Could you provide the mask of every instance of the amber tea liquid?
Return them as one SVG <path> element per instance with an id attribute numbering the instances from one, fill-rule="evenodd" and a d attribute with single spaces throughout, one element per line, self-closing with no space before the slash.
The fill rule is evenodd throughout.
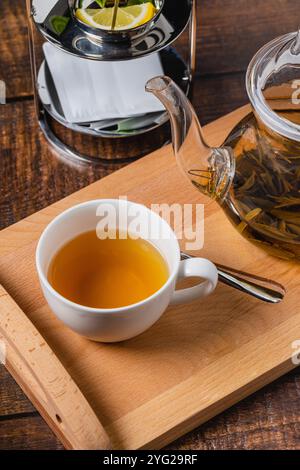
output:
<path id="1" fill-rule="evenodd" d="M 258 128 L 254 116 L 248 116 L 233 132 L 226 145 L 232 146 L 236 159 L 236 172 L 230 192 L 230 198 L 224 201 L 223 207 L 230 218 L 241 234 L 271 254 L 284 259 L 295 259 L 300 260 L 300 142 L 295 142 L 275 134 L 264 127 L 261 122 Z M 283 97 L 278 98 L 278 90 L 275 96 L 271 94 L 274 89 L 269 89 L 266 99 L 270 107 L 280 116 L 295 123 L 300 123 L 300 106 L 291 106 L 290 92 L 287 88 L 289 98 Z"/>
<path id="2" fill-rule="evenodd" d="M 118 308 L 131 305 L 146 299 L 159 290 L 168 281 L 169 273 L 166 261 L 157 249 L 149 242 L 142 239 L 134 240 L 130 238 L 125 239 L 110 239 L 100 240 L 94 230 L 80 235 L 63 246 L 53 258 L 48 271 L 48 279 L 53 288 L 60 294 L 69 300 L 81 305 L 93 308 L 102 308 L 107 309 Z"/>

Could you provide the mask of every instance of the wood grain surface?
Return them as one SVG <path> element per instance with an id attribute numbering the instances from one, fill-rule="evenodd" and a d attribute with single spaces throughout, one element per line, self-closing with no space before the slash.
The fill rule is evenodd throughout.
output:
<path id="1" fill-rule="evenodd" d="M 36 405 L 61 441 L 67 449 L 80 450 L 106 450 L 111 448 L 110 440 L 100 421 L 72 378 L 41 335 L 28 318 L 0 284 L 0 339 L 5 345 L 5 367 L 17 381 L 26 394 Z"/>
<path id="2" fill-rule="evenodd" d="M 48 148 L 36 125 L 33 109 L 32 90 L 29 68 L 23 0 L 2 0 L 0 23 L 0 80 L 5 80 L 8 92 L 8 104 L 0 107 L 0 227 L 5 227 L 110 173 L 120 166 L 108 164 L 97 170 L 72 168 L 59 161 Z M 208 122 L 247 102 L 244 84 L 245 69 L 250 59 L 259 47 L 276 36 L 298 28 L 297 0 L 202 0 L 199 9 L 198 71 L 196 83 L 195 106 L 202 122 Z M 173 444 L 171 449 L 264 449 L 300 449 L 300 374 L 296 371 L 254 395 Z M 0 366 L 0 449 L 40 448 L 59 449 L 61 445 L 4 368 Z M 180 41 L 179 49 L 186 52 L 186 37 Z"/>
<path id="3" fill-rule="evenodd" d="M 162 202 L 170 204 L 201 203 L 201 195 L 182 176 L 169 145 L 93 184 L 9 227 L 0 233 L 0 277 L 7 290 L 39 332 L 79 387 L 103 425 L 114 449 L 160 448 L 199 424 L 204 422 L 295 367 L 292 361 L 292 344 L 300 335 L 300 316 L 298 309 L 299 264 L 277 260 L 250 244 L 239 235 L 216 204 L 207 204 L 205 211 L 205 243 L 200 255 L 224 265 L 230 264 L 237 269 L 256 273 L 259 277 L 270 272 L 288 291 L 283 303 L 275 306 L 263 303 L 220 285 L 212 297 L 205 300 L 170 309 L 153 327 L 142 335 L 120 344 L 99 344 L 86 340 L 62 325 L 51 312 L 41 292 L 34 264 L 36 245 L 42 231 L 55 216 L 78 203 L 103 197 L 112 198 L 125 194 L 129 199 L 148 205 Z M 18 327 L 21 310 L 10 316 L 7 307 L 0 325 L 5 343 L 18 351 L 17 359 L 23 357 L 26 365 L 34 355 L 33 366 L 39 375 L 43 369 L 43 393 L 30 384 L 32 375 L 19 373 L 20 368 L 8 368 L 31 399 L 63 442 L 69 442 L 76 417 L 67 409 L 65 402 L 46 400 L 47 392 L 51 397 L 52 383 L 47 377 L 59 377 L 58 367 L 46 362 L 43 354 L 37 354 L 38 345 L 29 349 L 28 340 L 20 341 L 20 332 L 27 329 Z M 249 112 L 250 107 L 246 106 L 206 126 L 203 131 L 213 147 L 219 145 L 232 128 Z M 62 415 L 65 428 L 57 426 L 55 419 L 48 419 L 56 414 Z M 79 410 L 87 406 L 77 397 Z M 24 338 L 32 336 L 30 327 Z M 58 384 L 67 382 L 60 378 Z M 70 427 L 66 426 L 69 415 Z M 9 298 L 4 295 L 4 303 Z"/>

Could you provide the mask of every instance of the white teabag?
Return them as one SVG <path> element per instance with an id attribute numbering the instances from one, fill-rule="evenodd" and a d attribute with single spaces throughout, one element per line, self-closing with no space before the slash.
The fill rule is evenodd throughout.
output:
<path id="1" fill-rule="evenodd" d="M 43 23 L 52 11 L 57 5 L 57 0 L 49 0 L 41 2 L 42 1 L 36 0 L 32 0 L 32 11 L 34 11 L 34 18 L 35 22 L 39 23 Z M 37 5 L 39 7 L 36 7 L 36 3 Z"/>
<path id="2" fill-rule="evenodd" d="M 158 54 L 152 54 L 148 57 L 118 62 L 105 62 L 79 58 L 66 53 L 49 43 L 45 43 L 43 47 L 45 56 L 66 120 L 70 123 L 84 123 L 106 119 L 126 118 L 148 113 L 163 111 L 163 105 L 153 96 L 145 91 L 145 84 L 152 77 L 163 74 L 163 68 Z"/>

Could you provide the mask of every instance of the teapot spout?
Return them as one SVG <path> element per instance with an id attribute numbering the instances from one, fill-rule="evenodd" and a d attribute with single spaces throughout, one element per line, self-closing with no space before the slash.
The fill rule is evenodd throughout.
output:
<path id="1" fill-rule="evenodd" d="M 235 168 L 235 161 L 231 149 L 225 148 L 213 148 L 209 147 L 205 140 L 202 129 L 195 111 L 187 97 L 183 92 L 169 77 L 163 76 L 152 78 L 146 85 L 146 91 L 153 93 L 162 103 L 168 112 L 170 118 L 172 133 L 172 141 L 175 154 L 179 165 L 183 172 L 199 191 L 211 198 L 221 201 L 225 198 L 233 179 Z"/>

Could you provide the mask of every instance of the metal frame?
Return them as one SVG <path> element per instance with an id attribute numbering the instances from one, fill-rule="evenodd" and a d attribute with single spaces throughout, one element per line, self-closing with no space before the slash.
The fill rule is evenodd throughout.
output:
<path id="1" fill-rule="evenodd" d="M 76 163 L 97 165 L 105 160 L 105 157 L 94 158 L 80 154 L 66 144 L 54 134 L 48 122 L 47 113 L 40 99 L 37 87 L 38 79 L 38 74 L 36 60 L 36 48 L 35 39 L 36 27 L 33 19 L 32 6 L 32 0 L 26 0 L 26 6 L 28 26 L 29 47 L 31 68 L 31 72 L 33 84 L 35 108 L 37 119 L 41 129 L 46 139 L 55 151 L 67 159 Z M 188 24 L 189 30 L 189 55 L 187 65 L 187 76 L 186 78 L 189 82 L 188 93 L 192 98 L 193 92 L 193 85 L 196 68 L 197 26 L 197 0 L 191 0 L 192 6 L 191 17 Z M 111 136 L 98 136 L 102 139 L 107 138 L 111 138 Z M 155 127 L 156 128 L 162 126 L 168 119 Z M 127 137 L 121 137 L 125 139 Z"/>

